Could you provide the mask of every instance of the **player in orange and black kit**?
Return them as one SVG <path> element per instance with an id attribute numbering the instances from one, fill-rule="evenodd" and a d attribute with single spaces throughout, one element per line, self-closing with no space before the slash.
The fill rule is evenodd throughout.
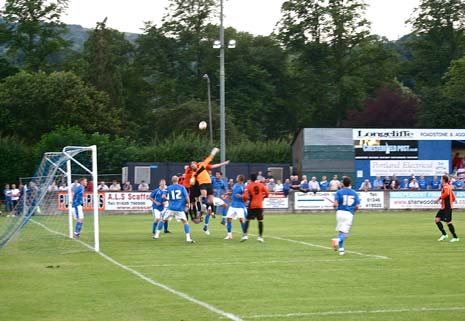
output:
<path id="1" fill-rule="evenodd" d="M 179 179 L 179 184 L 183 185 L 188 191 L 190 200 L 189 215 L 186 215 L 186 217 L 190 216 L 191 220 L 195 223 L 200 223 L 200 213 L 201 209 L 200 204 L 198 198 L 200 195 L 199 185 L 195 181 L 195 184 L 191 186 L 192 171 L 189 165 L 186 165 L 184 174 L 182 175 L 180 181 Z"/>
<path id="2" fill-rule="evenodd" d="M 243 195 L 245 201 L 251 200 L 249 202 L 243 237 L 241 238 L 241 242 L 245 241 L 249 238 L 247 234 L 250 220 L 254 220 L 255 218 L 258 220 L 258 224 L 259 234 L 257 238 L 258 242 L 264 242 L 263 235 L 263 222 L 264 218 L 263 207 L 263 200 L 269 196 L 269 192 L 266 186 L 262 183 L 257 181 L 257 174 L 251 174 L 250 177 L 251 182 L 247 184 L 246 188 Z"/>
<path id="3" fill-rule="evenodd" d="M 209 156 L 199 163 L 195 162 L 191 162 L 190 168 L 192 172 L 190 183 L 191 187 L 198 183 L 200 191 L 200 201 L 201 205 L 207 199 L 207 214 L 205 218 L 203 231 L 204 230 L 205 234 L 209 235 L 210 233 L 208 229 L 209 220 L 211 215 L 215 215 L 212 212 L 214 200 L 213 190 L 210 177 L 209 170 L 223 166 L 229 164 L 229 160 L 218 164 L 210 164 L 215 156 L 219 150 L 218 148 L 213 148 Z"/>
<path id="4" fill-rule="evenodd" d="M 437 204 L 441 200 L 441 207 L 437 214 L 435 218 L 435 222 L 442 234 L 438 241 L 443 241 L 448 239 L 448 236 L 441 221 L 445 221 L 453 237 L 449 242 L 455 242 L 460 241 L 456 234 L 454 225 L 452 223 L 452 216 L 453 204 L 456 198 L 449 183 L 449 175 L 442 175 L 442 188 L 440 197 L 436 201 Z"/>

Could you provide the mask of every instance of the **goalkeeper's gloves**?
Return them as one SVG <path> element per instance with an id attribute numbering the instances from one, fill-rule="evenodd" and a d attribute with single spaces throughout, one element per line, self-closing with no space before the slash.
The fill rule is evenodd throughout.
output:
<path id="1" fill-rule="evenodd" d="M 215 148 L 217 147 L 213 148 L 210 154 L 210 156 L 214 157 L 217 153 L 219 150 L 219 148 Z"/>

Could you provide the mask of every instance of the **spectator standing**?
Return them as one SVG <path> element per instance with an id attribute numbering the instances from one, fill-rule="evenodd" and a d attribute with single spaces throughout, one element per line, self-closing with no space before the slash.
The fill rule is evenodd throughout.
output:
<path id="1" fill-rule="evenodd" d="M 257 176 L 257 180 L 261 182 L 262 181 L 266 178 L 263 176 L 263 172 L 262 171 L 258 171 Z"/>
<path id="2" fill-rule="evenodd" d="M 464 167 L 463 159 L 460 157 L 460 153 L 457 152 L 453 158 L 452 161 L 453 167 L 453 171 L 455 172 L 459 169 Z"/>
<path id="3" fill-rule="evenodd" d="M 13 209 L 16 208 L 17 205 L 21 194 L 20 190 L 17 188 L 15 184 L 12 184 L 11 187 L 11 200 L 13 208 Z"/>
<path id="4" fill-rule="evenodd" d="M 140 184 L 138 186 L 138 191 L 149 191 L 149 185 L 144 181 L 146 180 L 142 180 Z"/>
<path id="5" fill-rule="evenodd" d="M 453 184 L 453 188 L 456 189 L 460 189 L 460 190 L 464 188 L 464 180 L 460 178 L 457 176 L 456 175 L 455 180 Z"/>
<path id="6" fill-rule="evenodd" d="M 57 186 L 55 181 L 54 181 L 48 186 L 47 191 L 50 192 L 54 192 L 58 191 L 58 186 Z"/>
<path id="7" fill-rule="evenodd" d="M 274 192 L 283 192 L 284 188 L 283 184 L 282 184 L 281 180 L 277 180 L 274 188 Z"/>
<path id="8" fill-rule="evenodd" d="M 97 188 L 98 191 L 108 191 L 109 189 L 109 188 L 105 183 L 104 181 L 101 181 Z"/>
<path id="9" fill-rule="evenodd" d="M 110 191 L 121 191 L 121 187 L 119 183 L 115 180 L 113 180 L 112 183 L 109 188 Z"/>
<path id="10" fill-rule="evenodd" d="M 327 179 L 327 176 L 322 176 L 321 180 L 319 184 L 320 184 L 320 189 L 321 191 L 325 191 L 328 190 L 329 186 L 329 183 Z"/>
<path id="11" fill-rule="evenodd" d="M 92 181 L 88 181 L 87 183 L 86 190 L 89 192 L 93 192 L 94 182 Z"/>
<path id="12" fill-rule="evenodd" d="M 264 178 L 270 179 L 274 179 L 274 176 L 273 176 L 271 171 L 267 171 L 266 177 Z"/>
<path id="13" fill-rule="evenodd" d="M 365 179 L 362 183 L 359 189 L 359 190 L 367 192 L 366 191 L 373 189 L 372 188 L 372 186 L 369 180 L 370 179 Z"/>
<path id="14" fill-rule="evenodd" d="M 410 182 L 409 185 L 409 189 L 412 190 L 419 190 L 419 185 L 416 179 L 417 178 L 413 178 Z"/>
<path id="15" fill-rule="evenodd" d="M 283 185 L 283 191 L 286 197 L 289 195 L 289 192 L 291 188 L 291 183 L 290 179 L 286 179 Z"/>
<path id="16" fill-rule="evenodd" d="M 434 176 L 430 182 L 428 187 L 433 190 L 437 190 L 441 189 L 441 182 L 437 176 Z"/>
<path id="17" fill-rule="evenodd" d="M 309 182 L 305 179 L 301 181 L 300 186 L 300 191 L 304 193 L 306 193 L 310 191 L 310 187 Z"/>
<path id="18" fill-rule="evenodd" d="M 400 189 L 404 190 L 408 190 L 409 188 L 409 180 L 406 178 L 404 178 L 401 184 Z"/>
<path id="19" fill-rule="evenodd" d="M 340 189 L 341 187 L 341 183 L 338 179 L 338 175 L 334 175 L 332 179 L 329 183 L 329 190 L 331 191 L 335 191 Z"/>
<path id="20" fill-rule="evenodd" d="M 419 188 L 421 190 L 426 190 L 427 188 L 427 182 L 424 176 L 422 175 L 421 175 L 417 182 L 418 182 Z"/>
<path id="21" fill-rule="evenodd" d="M 66 192 L 68 189 L 66 183 L 63 182 L 63 184 L 62 182 L 58 188 L 58 191 L 62 192 Z"/>
<path id="22" fill-rule="evenodd" d="M 385 176 L 385 178 L 383 180 L 383 189 L 385 190 L 389 190 L 391 187 L 391 180 L 390 176 Z"/>
<path id="23" fill-rule="evenodd" d="M 295 175 L 290 177 L 291 182 L 289 183 L 291 183 L 290 188 L 294 190 L 300 190 L 300 179 L 299 181 L 298 175 Z"/>
<path id="24" fill-rule="evenodd" d="M 132 186 L 130 182 L 128 181 L 127 180 L 123 186 L 123 191 L 129 192 L 132 191 Z"/>
<path id="25" fill-rule="evenodd" d="M 384 184 L 383 181 L 380 176 L 376 176 L 375 180 L 373 182 L 372 186 L 374 190 L 381 190 L 384 188 Z"/>
<path id="26" fill-rule="evenodd" d="M 11 189 L 9 184 L 6 184 L 4 190 L 5 209 L 5 211 L 7 214 L 13 210 L 13 205 L 11 197 L 12 197 L 12 189 Z"/>
<path id="27" fill-rule="evenodd" d="M 270 178 L 268 184 L 266 185 L 269 191 L 271 192 L 275 192 L 276 184 L 274 180 L 274 178 Z"/>
<path id="28" fill-rule="evenodd" d="M 309 182 L 308 184 L 309 186 L 309 190 L 315 193 L 319 191 L 320 191 L 320 185 L 315 176 L 313 176 Z"/>
<path id="29" fill-rule="evenodd" d="M 400 188 L 400 184 L 399 180 L 398 180 L 396 175 L 393 175 L 390 186 L 392 190 L 398 190 Z"/>

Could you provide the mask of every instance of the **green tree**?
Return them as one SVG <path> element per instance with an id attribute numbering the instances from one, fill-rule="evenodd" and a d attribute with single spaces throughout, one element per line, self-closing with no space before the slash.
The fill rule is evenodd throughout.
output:
<path id="1" fill-rule="evenodd" d="M 47 69 L 51 62 L 51 58 L 62 50 L 68 47 L 70 43 L 64 40 L 62 35 L 66 28 L 60 20 L 67 7 L 69 0 L 56 0 L 52 1 L 38 0 L 6 0 L 4 7 L 1 13 L 11 33 L 6 42 L 8 49 L 8 55 L 27 70 L 34 71 L 41 69 Z"/>
<path id="2" fill-rule="evenodd" d="M 132 140 L 125 138 L 107 134 L 97 133 L 86 133 L 78 126 L 72 126 L 68 127 L 60 126 L 52 131 L 41 136 L 40 140 L 35 146 L 34 151 L 39 160 L 45 152 L 54 151 L 61 151 L 65 146 L 76 145 L 86 146 L 95 145 L 97 146 L 98 155 L 97 160 L 99 173 L 103 173 L 107 174 L 114 173 L 120 173 L 122 167 L 127 160 L 132 160 L 138 149 Z"/>
<path id="3" fill-rule="evenodd" d="M 9 133 L 3 132 L 4 136 L 0 136 L 0 165 L 0 181 L 2 184 L 9 183 L 18 185 L 18 178 L 23 177 L 28 177 L 32 175 L 35 167 L 37 164 L 37 160 L 34 156 L 33 150 L 29 144 L 22 138 L 20 138 Z"/>
<path id="4" fill-rule="evenodd" d="M 459 103 L 465 104 L 465 98 L 464 94 L 465 90 L 465 56 L 457 60 L 452 61 L 451 65 L 448 70 L 444 77 L 445 82 L 443 88 L 444 95 L 448 98 L 453 100 Z"/>
<path id="5" fill-rule="evenodd" d="M 177 103 L 179 103 L 197 97 L 202 87 L 202 77 L 205 72 L 205 58 L 207 55 L 207 51 L 212 51 L 211 47 L 214 39 L 218 37 L 217 29 L 213 40 L 209 33 L 209 26 L 215 12 L 216 0 L 170 0 L 167 12 L 163 19 L 161 30 L 165 36 L 176 40 L 174 50 L 176 65 L 174 76 L 176 80 Z"/>
<path id="6" fill-rule="evenodd" d="M 81 76 L 84 80 L 93 85 L 96 89 L 107 93 L 110 98 L 110 104 L 119 107 L 124 107 L 126 100 L 123 81 L 124 74 L 129 67 L 134 54 L 134 50 L 133 46 L 125 37 L 124 33 L 118 31 L 107 27 L 105 18 L 102 22 L 98 22 L 96 27 L 90 32 L 88 40 L 84 43 L 84 47 L 82 55 L 84 66 L 83 74 Z"/>
<path id="7" fill-rule="evenodd" d="M 4 133 L 12 133 L 30 142 L 36 141 L 41 135 L 50 131 L 59 125 L 68 126 L 77 125 L 87 132 L 116 133 L 120 131 L 120 111 L 110 105 L 107 95 L 87 85 L 77 76 L 69 72 L 55 72 L 48 75 L 44 72 L 34 73 L 21 72 L 13 76 L 5 78 L 4 82 L 0 83 L 0 110 L 2 110 L 2 117 L 0 117 L 0 127 Z"/>
<path id="8" fill-rule="evenodd" d="M 428 102 L 423 107 L 419 121 L 421 127 L 444 128 L 462 128 L 465 115 L 465 99 L 463 94 L 465 91 L 465 56 L 457 60 L 453 61 L 450 67 L 443 78 L 444 84 L 440 87 L 433 88 L 427 91 L 424 99 Z"/>
<path id="9" fill-rule="evenodd" d="M 465 52 L 465 0 L 421 0 L 419 5 L 415 10 L 412 17 L 408 21 L 412 26 L 414 30 L 414 37 L 408 42 L 407 46 L 412 57 L 405 66 L 405 79 L 414 78 L 417 87 L 421 90 L 425 87 L 439 86 L 442 82 L 442 78 L 450 65 L 451 61 L 462 57 Z"/>
<path id="10" fill-rule="evenodd" d="M 367 95 L 374 94 L 376 87 L 395 81 L 393 65 L 395 60 L 394 52 L 387 50 L 382 41 L 376 37 L 370 35 L 368 21 L 363 17 L 367 6 L 363 1 L 357 0 L 290 0 L 283 3 L 282 10 L 283 16 L 278 26 L 278 37 L 290 52 L 292 77 L 297 89 L 295 93 L 300 122 L 299 127 L 306 126 L 341 126 L 343 120 L 346 116 L 349 109 L 356 108 Z M 377 73 L 377 78 L 370 75 L 374 69 Z"/>

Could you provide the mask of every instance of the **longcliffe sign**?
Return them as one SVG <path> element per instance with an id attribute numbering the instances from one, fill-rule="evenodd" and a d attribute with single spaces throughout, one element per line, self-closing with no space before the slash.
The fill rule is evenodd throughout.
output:
<path id="1" fill-rule="evenodd" d="M 360 140 L 375 139 L 382 140 L 465 140 L 465 129 L 391 129 L 370 129 L 353 129 L 353 140 Z"/>

